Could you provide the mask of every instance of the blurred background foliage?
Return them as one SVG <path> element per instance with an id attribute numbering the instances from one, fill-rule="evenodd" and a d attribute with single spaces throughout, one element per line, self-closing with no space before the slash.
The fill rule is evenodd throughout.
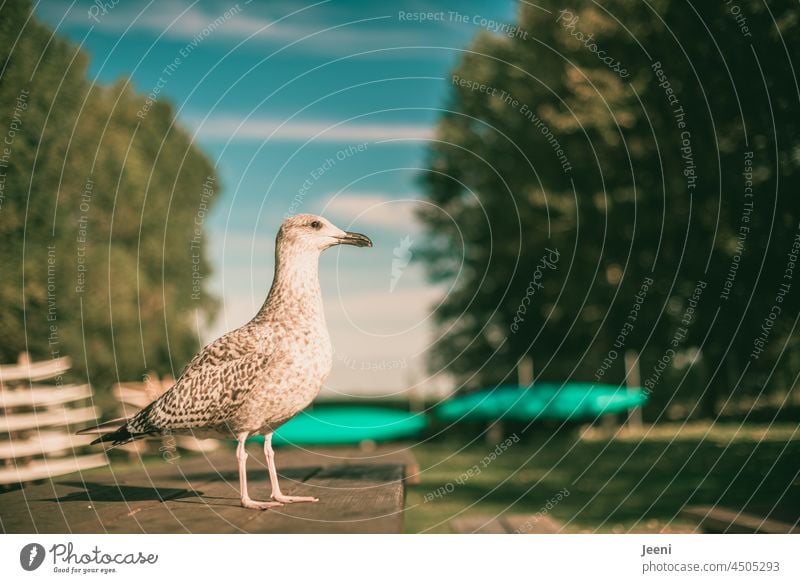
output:
<path id="1" fill-rule="evenodd" d="M 202 232 L 201 198 L 206 184 L 218 188 L 214 167 L 176 123 L 172 107 L 162 99 L 145 109 L 146 96 L 135 94 L 125 78 L 108 87 L 92 83 L 87 77 L 87 54 L 56 36 L 32 16 L 30 2 L 6 2 L 0 9 L 0 126 L 9 133 L 0 137 L 6 150 L 0 216 L 0 363 L 15 362 L 19 353 L 26 350 L 37 360 L 65 354 L 72 358 L 74 371 L 102 389 L 117 381 L 139 379 L 148 371 L 171 374 L 180 369 L 198 348 L 198 325 L 212 317 L 217 303 L 201 281 L 193 280 L 193 264 L 204 278 L 210 273 L 204 239 L 191 249 L 196 227 Z M 210 207 L 216 196 L 207 196 L 204 204 Z"/>
<path id="2" fill-rule="evenodd" d="M 429 355 L 433 370 L 447 369 L 467 390 L 516 380 L 516 363 L 532 355 L 538 379 L 625 381 L 624 351 L 638 351 L 642 380 L 654 379 L 649 414 L 658 416 L 667 404 L 684 403 L 686 415 L 715 415 L 731 396 L 781 395 L 793 385 L 800 354 L 795 338 L 800 283 L 783 278 L 798 227 L 799 123 L 794 106 L 800 93 L 789 59 L 799 53 L 798 10 L 793 3 L 739 2 L 752 36 L 747 37 L 726 3 L 597 3 L 579 0 L 569 5 L 520 3 L 515 34 L 480 33 L 461 55 L 450 90 L 421 182 L 429 202 L 418 212 L 430 243 L 421 255 L 433 281 L 453 284 L 435 314 L 440 338 Z M 35 360 L 69 354 L 77 370 L 99 388 L 152 371 L 175 375 L 198 347 L 198 325 L 213 318 L 217 305 L 204 284 L 210 271 L 204 240 L 193 250 L 201 205 L 213 203 L 220 186 L 214 168 L 178 124 L 169 103 L 161 98 L 149 108 L 125 78 L 108 87 L 87 79 L 87 56 L 34 19 L 29 2 L 13 2 L 0 8 L 0 129 L 0 180 L 0 362 L 12 362 L 26 349 Z M 783 282 L 790 285 L 763 353 L 753 359 L 751 352 Z M 558 266 L 545 270 L 533 297 L 527 294 L 546 249 L 558 250 Z M 699 281 L 706 283 L 689 326 L 682 324 Z M 745 159 L 752 152 L 752 199 L 745 198 Z M 629 319 L 636 295 L 652 279 L 635 321 Z M 620 63 L 625 75 L 598 59 L 597 49 Z M 201 275 L 199 300 L 193 298 L 193 265 Z M 511 328 L 526 296 L 531 300 L 518 326 Z M 664 371 L 654 375 L 670 348 L 676 349 Z M 215 195 L 203 203 L 204 184 L 212 184 Z M 622 346 L 615 343 L 627 323 L 632 324 Z M 85 233 L 85 273 L 78 268 Z M 664 79 L 679 102 L 669 104 Z"/>
<path id="3" fill-rule="evenodd" d="M 622 351 L 639 350 L 642 381 L 649 377 L 677 337 L 676 355 L 656 381 L 648 410 L 655 416 L 670 402 L 689 402 L 688 415 L 713 415 L 731 395 L 750 395 L 793 387 L 800 352 L 795 333 L 800 282 L 783 279 L 799 220 L 800 136 L 797 112 L 798 86 L 789 61 L 800 53 L 797 3 L 738 2 L 752 36 L 747 37 L 726 3 L 574 1 L 566 14 L 559 3 L 519 4 L 517 32 L 504 36 L 481 33 L 460 58 L 422 182 L 429 200 L 440 208 L 424 205 L 419 215 L 432 241 L 424 255 L 431 279 L 455 286 L 435 314 L 442 337 L 431 353 L 432 368 L 447 367 L 467 389 L 516 381 L 515 366 L 521 357 L 532 354 L 538 379 L 623 382 L 626 373 Z M 560 251 L 558 268 L 546 270 L 516 334 L 510 328 L 546 247 Z M 646 278 L 654 281 L 617 358 L 598 376 Z M 756 359 L 749 356 L 783 282 L 791 285 L 765 351 Z M 745 152 L 752 152 L 753 212 L 745 213 Z M 681 325 L 699 281 L 706 282 L 690 326 Z M 621 74 L 598 58 L 599 49 L 620 62 L 627 75 Z M 665 86 L 656 69 L 662 70 L 679 103 L 669 104 Z M 552 133 L 572 168 L 565 170 L 547 130 Z M 731 269 L 736 272 L 728 298 L 721 297 Z M 738 238 L 742 224 L 750 228 L 740 250 Z M 526 108 L 543 121 L 538 127 Z"/>

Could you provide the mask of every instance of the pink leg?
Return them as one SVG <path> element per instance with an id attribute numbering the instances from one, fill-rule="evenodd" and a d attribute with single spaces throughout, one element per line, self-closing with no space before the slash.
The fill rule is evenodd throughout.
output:
<path id="1" fill-rule="evenodd" d="M 284 505 L 278 501 L 269 502 L 258 502 L 251 499 L 248 494 L 246 468 L 246 461 L 248 456 L 245 450 L 245 442 L 247 438 L 247 434 L 243 434 L 238 437 L 237 455 L 239 474 L 241 501 L 242 507 L 246 508 L 263 510 Z"/>
<path id="2" fill-rule="evenodd" d="M 310 502 L 317 502 L 318 498 L 307 496 L 293 496 L 283 495 L 280 490 L 278 478 L 274 458 L 274 452 L 271 445 L 272 437 L 272 433 L 264 435 L 264 451 L 267 463 L 272 490 L 271 499 L 276 502 L 285 503 Z"/>

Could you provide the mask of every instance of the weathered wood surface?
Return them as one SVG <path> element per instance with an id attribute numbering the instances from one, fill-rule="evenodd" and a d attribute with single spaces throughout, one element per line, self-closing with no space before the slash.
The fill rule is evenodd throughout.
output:
<path id="1" fill-rule="evenodd" d="M 170 464 L 160 460 L 117 468 L 113 464 L 107 468 L 48 480 L 42 484 L 0 494 L 0 530 L 7 533 L 397 533 L 403 530 L 404 467 L 392 454 L 382 455 L 379 450 L 368 455 L 361 451 L 332 448 L 315 451 L 281 448 L 275 452 L 282 490 L 285 494 L 317 496 L 320 502 L 288 505 L 263 512 L 240 508 L 235 453 L 231 448 L 216 452 L 211 456 L 184 456 Z M 248 468 L 250 494 L 255 499 L 268 499 L 270 491 L 265 462 L 257 447 L 251 447 Z"/>
<path id="2" fill-rule="evenodd" d="M 373 449 L 360 449 L 344 446 L 333 446 L 322 448 L 295 448 L 292 455 L 292 462 L 301 465 L 312 465 L 319 463 L 321 459 L 325 461 L 324 465 L 330 465 L 345 462 L 354 463 L 357 459 L 360 463 L 386 465 L 399 465 L 404 468 L 403 479 L 406 485 L 417 485 L 421 482 L 419 465 L 411 451 L 410 446 L 399 443 L 377 446 Z"/>

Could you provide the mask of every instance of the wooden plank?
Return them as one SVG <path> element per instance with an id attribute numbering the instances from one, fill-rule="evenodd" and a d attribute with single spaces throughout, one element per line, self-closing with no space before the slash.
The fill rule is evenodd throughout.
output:
<path id="1" fill-rule="evenodd" d="M 222 528 L 212 529 L 209 525 L 229 523 L 222 512 L 218 517 L 213 510 L 219 512 L 220 500 L 225 501 L 232 495 L 236 503 L 229 506 L 228 510 L 248 512 L 238 506 L 238 476 L 214 471 L 213 464 L 207 464 L 205 459 L 195 459 L 188 463 L 174 467 L 169 474 L 165 468 L 161 476 L 151 475 L 134 477 L 137 484 L 146 481 L 151 484 L 150 488 L 139 486 L 138 492 L 146 499 L 132 500 L 131 510 L 124 514 L 118 514 L 110 520 L 107 515 L 103 521 L 104 532 L 115 533 L 153 533 L 224 532 Z M 120 493 L 130 501 L 132 483 L 126 483 Z M 255 481 L 256 473 L 251 471 L 250 475 Z M 81 525 L 77 525 L 81 532 L 86 532 Z"/>
<path id="2" fill-rule="evenodd" d="M 46 407 L 93 397 L 91 387 L 87 384 L 81 385 L 43 386 L 33 386 L 14 389 L 0 389 L 0 408 L 23 407 Z"/>
<path id="3" fill-rule="evenodd" d="M 11 382 L 32 380 L 32 381 L 52 378 L 68 370 L 71 365 L 70 357 L 63 357 L 51 360 L 10 365 L 0 365 L 0 383 L 5 384 Z"/>
<path id="4" fill-rule="evenodd" d="M 50 480 L 0 495 L 0 525 L 5 533 L 104 533 L 117 522 L 125 523 L 125 527 L 116 531 L 135 533 L 146 532 L 136 515 L 144 508 L 161 504 L 163 500 L 197 496 L 188 486 L 181 471 L 191 471 L 200 461 L 205 468 L 205 460 L 192 459 L 183 463 L 135 464 L 126 466 L 124 472 L 115 472 L 113 466 Z"/>
<path id="5" fill-rule="evenodd" d="M 247 532 L 258 533 L 322 533 L 329 534 L 352 533 L 399 533 L 403 531 L 404 490 L 402 481 L 403 469 L 400 465 L 353 464 L 324 467 L 304 482 L 285 489 L 285 494 L 319 497 L 320 502 L 287 505 L 281 508 L 258 514 L 247 525 Z"/>
<path id="6" fill-rule="evenodd" d="M 113 386 L 112 392 L 116 399 L 122 403 L 134 406 L 139 409 L 143 408 L 153 401 L 155 395 L 149 395 L 144 386 L 118 385 Z"/>
<path id="7" fill-rule="evenodd" d="M 148 533 L 192 532 L 199 533 L 245 532 L 249 533 L 270 532 L 342 533 L 349 532 L 401 532 L 403 502 L 402 467 L 397 465 L 338 465 L 325 468 L 298 465 L 303 455 L 301 450 L 279 452 L 277 461 L 283 493 L 291 495 L 306 495 L 319 497 L 321 502 L 294 504 L 261 512 L 240 508 L 235 454 L 231 451 L 216 455 L 204 471 L 186 473 L 186 479 L 198 493 L 200 497 L 168 500 L 158 507 L 149 507 L 136 515 Z M 270 490 L 265 463 L 251 455 L 248 474 L 250 495 L 256 500 L 269 499 Z M 126 523 L 118 522 L 108 528 L 109 532 L 128 532 Z"/>
<path id="8" fill-rule="evenodd" d="M 411 450 L 411 446 L 407 444 L 384 444 L 370 450 L 344 446 L 324 447 L 305 447 L 301 449 L 287 448 L 277 448 L 278 467 L 288 467 L 280 462 L 281 452 L 285 449 L 290 449 L 293 453 L 286 463 L 310 466 L 327 466 L 341 464 L 362 463 L 373 464 L 402 465 L 404 469 L 404 481 L 406 485 L 417 485 L 421 482 L 419 465 Z"/>
<path id="9" fill-rule="evenodd" d="M 172 378 L 161 380 L 151 379 L 146 382 L 132 383 L 117 383 L 112 388 L 112 393 L 118 400 L 128 402 L 132 404 L 143 403 L 141 406 L 145 406 L 157 398 L 173 386 L 176 382 Z"/>
<path id="10" fill-rule="evenodd" d="M 185 474 L 185 479 L 197 496 L 168 499 L 161 504 L 148 506 L 136 514 L 136 519 L 145 533 L 242 533 L 253 532 L 247 526 L 263 514 L 271 514 L 273 510 L 261 511 L 241 508 L 239 500 L 238 472 L 234 463 L 218 467 L 209 467 L 204 471 Z M 268 500 L 270 492 L 266 468 L 253 468 L 248 471 L 249 493 L 255 500 Z M 295 468 L 281 474 L 293 483 L 301 482 L 320 468 Z M 128 533 L 131 526 L 124 521 L 118 521 L 107 527 L 110 533 Z"/>
<path id="11" fill-rule="evenodd" d="M 51 431 L 43 431 L 24 439 L 16 439 L 12 438 L 8 441 L 0 442 L 0 459 L 10 459 L 44 455 L 50 453 L 71 450 L 87 445 L 93 440 L 94 436 L 73 435 L 68 433 Z"/>
<path id="12" fill-rule="evenodd" d="M 297 495 L 317 495 L 321 502 L 290 505 L 263 512 L 240 508 L 235 452 L 228 448 L 211 456 L 182 456 L 175 464 L 155 463 L 127 465 L 121 472 L 112 467 L 93 471 L 77 479 L 64 478 L 0 495 L 0 524 L 5 532 L 300 532 L 401 532 L 404 495 L 402 481 L 403 469 L 400 465 L 361 464 L 357 461 L 324 467 L 305 465 L 295 449 L 283 448 L 276 453 L 283 493 Z M 250 492 L 255 499 L 268 499 L 270 489 L 264 460 L 253 455 L 249 461 Z"/>
<path id="13" fill-rule="evenodd" d="M 563 525 L 549 515 L 537 514 L 531 515 L 515 514 L 501 516 L 501 521 L 509 532 L 515 534 L 554 534 L 562 532 Z"/>
<path id="14" fill-rule="evenodd" d="M 87 422 L 96 419 L 98 415 L 98 411 L 96 407 L 73 408 L 63 408 L 38 412 L 5 415 L 0 418 L 0 433 L 10 433 L 18 431 L 55 426 L 65 426 Z"/>
<path id="15" fill-rule="evenodd" d="M 178 448 L 187 450 L 193 452 L 206 453 L 218 450 L 221 446 L 220 440 L 214 439 L 201 439 L 191 436 L 176 436 L 176 444 Z"/>
<path id="16" fill-rule="evenodd" d="M 449 522 L 450 529 L 457 534 L 507 534 L 507 530 L 496 517 L 484 516 L 468 516 L 454 519 Z"/>
<path id="17" fill-rule="evenodd" d="M 92 454 L 80 456 L 69 456 L 64 458 L 50 459 L 41 459 L 33 460 L 23 465 L 13 465 L 0 468 L 0 484 L 11 484 L 32 481 L 98 467 L 106 465 L 108 461 L 105 454 Z"/>
<path id="18" fill-rule="evenodd" d="M 710 506 L 689 506 L 683 508 L 681 512 L 685 517 L 699 521 L 699 527 L 707 532 L 743 534 L 763 533 L 768 534 L 789 534 L 800 533 L 800 528 L 796 525 L 791 524 L 772 519 L 768 519 L 726 508 Z"/>

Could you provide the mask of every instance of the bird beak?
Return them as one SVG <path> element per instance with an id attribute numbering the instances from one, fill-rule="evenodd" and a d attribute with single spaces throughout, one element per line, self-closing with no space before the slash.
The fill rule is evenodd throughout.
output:
<path id="1" fill-rule="evenodd" d="M 341 244 L 351 245 L 359 247 L 372 247 L 373 245 L 372 241 L 366 236 L 362 234 L 353 232 L 345 232 L 344 236 L 337 238 L 338 243 Z"/>

